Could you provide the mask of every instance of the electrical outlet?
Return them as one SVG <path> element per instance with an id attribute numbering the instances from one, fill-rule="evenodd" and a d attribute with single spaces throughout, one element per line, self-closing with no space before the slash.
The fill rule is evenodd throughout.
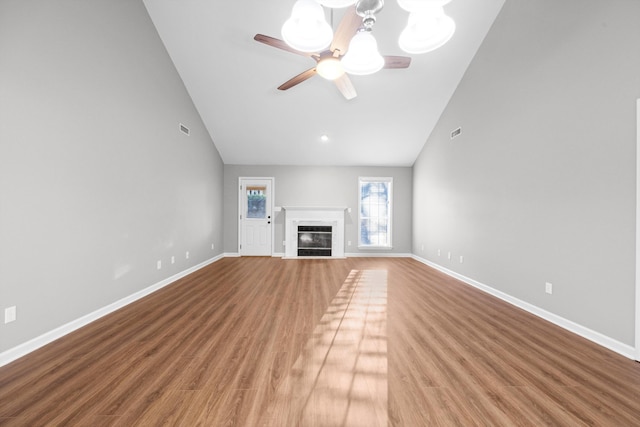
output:
<path id="1" fill-rule="evenodd" d="M 437 256 L 440 257 L 441 255 L 441 251 L 439 248 L 437 251 Z"/>
<path id="2" fill-rule="evenodd" d="M 350 239 L 348 242 L 348 246 L 351 246 L 351 242 Z"/>
<path id="3" fill-rule="evenodd" d="M 5 308 L 5 318 L 4 323 L 6 324 L 15 321 L 17 316 L 16 310 L 16 306 L 12 306 L 12 307 Z"/>
<path id="4" fill-rule="evenodd" d="M 213 242 L 211 245 L 211 249 L 214 250 L 215 249 L 215 245 Z"/>
<path id="5" fill-rule="evenodd" d="M 186 251 L 185 258 L 188 259 L 189 259 L 189 251 Z"/>
<path id="6" fill-rule="evenodd" d="M 450 250 L 447 255 L 447 256 L 450 261 L 452 256 Z"/>
<path id="7" fill-rule="evenodd" d="M 171 264 L 174 264 L 175 262 L 175 256 L 172 256 L 171 259 Z"/>
<path id="8" fill-rule="evenodd" d="M 545 285 L 545 292 L 548 294 L 552 294 L 553 292 L 553 284 L 548 282 L 546 282 Z"/>
<path id="9" fill-rule="evenodd" d="M 157 268 L 159 271 L 162 267 L 162 263 L 161 260 L 158 260 L 157 263 Z"/>
<path id="10" fill-rule="evenodd" d="M 421 251 L 424 251 L 424 244 L 422 244 L 421 247 Z"/>
<path id="11" fill-rule="evenodd" d="M 464 262 L 464 257 L 461 255 L 459 258 L 459 262 L 462 263 Z"/>

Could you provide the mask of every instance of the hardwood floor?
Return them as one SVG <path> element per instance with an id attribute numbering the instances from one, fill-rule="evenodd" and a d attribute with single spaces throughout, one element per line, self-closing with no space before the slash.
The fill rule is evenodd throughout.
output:
<path id="1" fill-rule="evenodd" d="M 344 260 L 284 260 L 273 258 L 225 258 L 0 369 L 0 426 L 78 425 L 87 426 L 117 425 L 250 426 L 542 426 L 640 426 L 640 365 L 446 276 L 409 258 L 351 258 Z"/>

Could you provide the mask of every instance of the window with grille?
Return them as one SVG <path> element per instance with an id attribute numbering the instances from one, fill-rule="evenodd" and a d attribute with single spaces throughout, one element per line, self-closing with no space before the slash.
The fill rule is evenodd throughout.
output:
<path id="1" fill-rule="evenodd" d="M 359 232 L 359 242 L 358 244 L 360 248 L 391 248 L 392 244 L 391 235 L 392 187 L 392 178 L 387 177 L 383 178 L 365 178 L 361 177 L 359 180 L 359 220 L 358 224 Z"/>

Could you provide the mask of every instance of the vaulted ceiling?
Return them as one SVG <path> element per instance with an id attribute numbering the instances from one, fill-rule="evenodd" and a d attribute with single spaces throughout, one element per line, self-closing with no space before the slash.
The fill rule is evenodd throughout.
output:
<path id="1" fill-rule="evenodd" d="M 316 64 L 312 59 L 276 49 L 252 40 L 257 32 L 281 39 L 281 26 L 290 15 L 294 0 L 265 1 L 261 0 L 226 1 L 198 0 L 143 0 L 152 20 L 225 163 L 253 165 L 350 165 L 411 166 L 422 148 L 503 4 L 505 0 L 453 0 L 445 6 L 445 12 L 455 20 L 457 28 L 452 40 L 438 50 L 420 55 L 407 55 L 397 45 L 398 36 L 407 23 L 408 14 L 393 0 L 387 0 L 372 31 L 383 55 L 412 56 L 409 69 L 384 69 L 370 76 L 350 76 L 357 93 L 357 98 L 346 100 L 332 82 L 316 76 L 286 91 L 278 91 L 277 86 Z M 326 9 L 327 20 L 336 28 L 345 9 Z M 325 134 L 330 138 L 326 143 L 319 138 Z"/>

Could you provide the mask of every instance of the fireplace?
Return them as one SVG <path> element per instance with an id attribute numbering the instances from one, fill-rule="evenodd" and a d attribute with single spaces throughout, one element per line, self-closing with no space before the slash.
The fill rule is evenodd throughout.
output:
<path id="1" fill-rule="evenodd" d="M 332 252 L 332 226 L 312 225 L 298 225 L 298 248 L 297 252 L 298 256 L 331 256 Z"/>
<path id="2" fill-rule="evenodd" d="M 282 209 L 286 212 L 285 221 L 285 253 L 284 258 L 312 257 L 345 258 L 344 243 L 344 237 L 345 207 L 295 207 L 283 206 Z"/>

